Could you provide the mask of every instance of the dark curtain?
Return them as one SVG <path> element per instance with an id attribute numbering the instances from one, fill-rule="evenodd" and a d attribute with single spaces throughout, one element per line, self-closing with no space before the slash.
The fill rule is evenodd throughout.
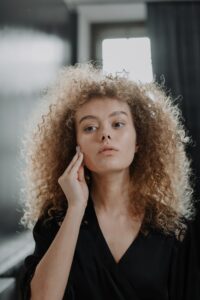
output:
<path id="1" fill-rule="evenodd" d="M 147 4 L 148 10 L 148 26 L 149 36 L 151 40 L 151 44 L 153 71 L 157 81 L 161 81 L 165 80 L 165 85 L 174 98 L 180 96 L 178 99 L 184 117 L 186 129 L 193 140 L 193 143 L 188 150 L 188 155 L 193 161 L 192 165 L 196 179 L 195 180 L 195 198 L 200 200 L 200 3 L 196 2 L 151 2 Z"/>
<path id="2" fill-rule="evenodd" d="M 149 2 L 147 5 L 148 16 L 147 21 L 148 30 L 151 43 L 152 58 L 153 72 L 157 82 L 163 82 L 164 77 L 166 88 L 173 97 L 181 96 L 177 100 L 182 111 L 185 126 L 189 134 L 192 138 L 193 144 L 187 148 L 189 158 L 192 160 L 192 167 L 194 175 L 193 181 L 194 183 L 194 200 L 199 201 L 200 197 L 200 2 L 173 2 Z M 200 254 L 200 243 L 198 237 L 200 233 L 200 206 L 198 202 L 196 203 L 197 211 L 197 215 L 195 219 L 194 226 L 195 235 L 197 238 L 198 250 Z"/>
<path id="3" fill-rule="evenodd" d="M 72 50 L 71 57 L 71 63 L 72 65 L 77 63 L 77 40 L 78 32 L 77 34 L 78 26 L 78 16 L 77 11 L 73 10 L 70 10 L 69 13 L 69 36 L 71 44 L 71 52 Z"/>

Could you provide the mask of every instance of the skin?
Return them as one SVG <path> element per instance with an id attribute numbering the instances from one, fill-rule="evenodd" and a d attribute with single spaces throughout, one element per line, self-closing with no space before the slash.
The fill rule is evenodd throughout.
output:
<path id="1" fill-rule="evenodd" d="M 116 99 L 104 98 L 93 98 L 90 102 L 86 103 L 79 108 L 75 115 L 76 133 L 77 143 L 79 149 L 63 174 L 58 181 L 66 196 L 68 203 L 68 216 L 77 212 L 76 219 L 85 209 L 88 201 L 89 191 L 85 178 L 84 171 L 84 165 L 91 171 L 92 177 L 92 187 L 90 191 L 99 225 L 107 244 L 116 262 L 120 260 L 139 232 L 143 216 L 138 216 L 134 218 L 130 216 L 128 207 L 129 201 L 128 189 L 130 181 L 129 167 L 133 160 L 138 147 L 136 144 L 136 131 L 130 109 L 127 103 L 124 103 Z M 100 149 L 104 146 L 116 147 L 116 150 L 100 153 Z"/>
<path id="2" fill-rule="evenodd" d="M 77 111 L 75 116 L 77 139 L 77 144 L 80 148 L 83 155 L 83 163 L 91 171 L 92 177 L 92 187 L 91 194 L 97 210 L 111 213 L 116 216 L 127 211 L 129 178 L 129 167 L 134 158 L 136 152 L 138 148 L 136 144 L 136 132 L 129 105 L 116 99 L 106 98 L 94 98 L 80 107 Z M 118 150 L 109 152 L 103 154 L 98 152 L 102 146 L 113 146 Z M 122 111 L 125 113 L 120 113 L 110 116 L 113 112 L 119 112 Z M 84 118 L 89 115 L 94 117 Z"/>

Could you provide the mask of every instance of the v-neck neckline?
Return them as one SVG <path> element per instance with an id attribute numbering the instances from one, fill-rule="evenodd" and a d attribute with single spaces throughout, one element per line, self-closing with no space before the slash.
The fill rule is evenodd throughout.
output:
<path id="1" fill-rule="evenodd" d="M 140 240 L 142 236 L 141 230 L 140 229 L 137 235 L 127 248 L 118 261 L 116 261 L 108 244 L 106 238 L 105 238 L 100 226 L 97 216 L 94 206 L 93 200 L 92 199 L 90 194 L 89 201 L 88 199 L 89 203 L 90 210 L 93 220 L 94 227 L 96 239 L 99 244 L 100 251 L 104 258 L 107 262 L 116 265 L 114 266 L 118 266 L 123 263 L 123 261 L 127 258 L 130 251 L 135 248 L 137 244 Z"/>

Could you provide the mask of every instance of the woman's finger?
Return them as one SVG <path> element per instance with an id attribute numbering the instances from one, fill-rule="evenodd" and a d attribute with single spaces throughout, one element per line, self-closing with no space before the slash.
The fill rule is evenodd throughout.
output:
<path id="1" fill-rule="evenodd" d="M 80 152 L 78 158 L 72 167 L 70 171 L 70 174 L 74 175 L 75 173 L 76 175 L 82 163 L 83 159 L 83 154 L 81 153 Z"/>
<path id="2" fill-rule="evenodd" d="M 83 163 L 82 163 L 79 169 L 78 173 L 78 177 L 79 181 L 84 181 L 85 180 L 84 173 L 84 167 Z"/>

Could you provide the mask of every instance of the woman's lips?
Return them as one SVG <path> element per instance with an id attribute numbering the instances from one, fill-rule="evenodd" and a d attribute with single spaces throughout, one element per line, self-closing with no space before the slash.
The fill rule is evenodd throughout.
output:
<path id="1" fill-rule="evenodd" d="M 118 151 L 118 149 L 110 145 L 106 145 L 102 147 L 101 148 L 99 151 L 99 153 L 101 153 L 105 151 Z"/>
<path id="2" fill-rule="evenodd" d="M 117 152 L 117 150 L 111 149 L 106 149 L 100 152 L 99 153 L 99 154 L 106 155 L 112 154 L 116 152 Z"/>

